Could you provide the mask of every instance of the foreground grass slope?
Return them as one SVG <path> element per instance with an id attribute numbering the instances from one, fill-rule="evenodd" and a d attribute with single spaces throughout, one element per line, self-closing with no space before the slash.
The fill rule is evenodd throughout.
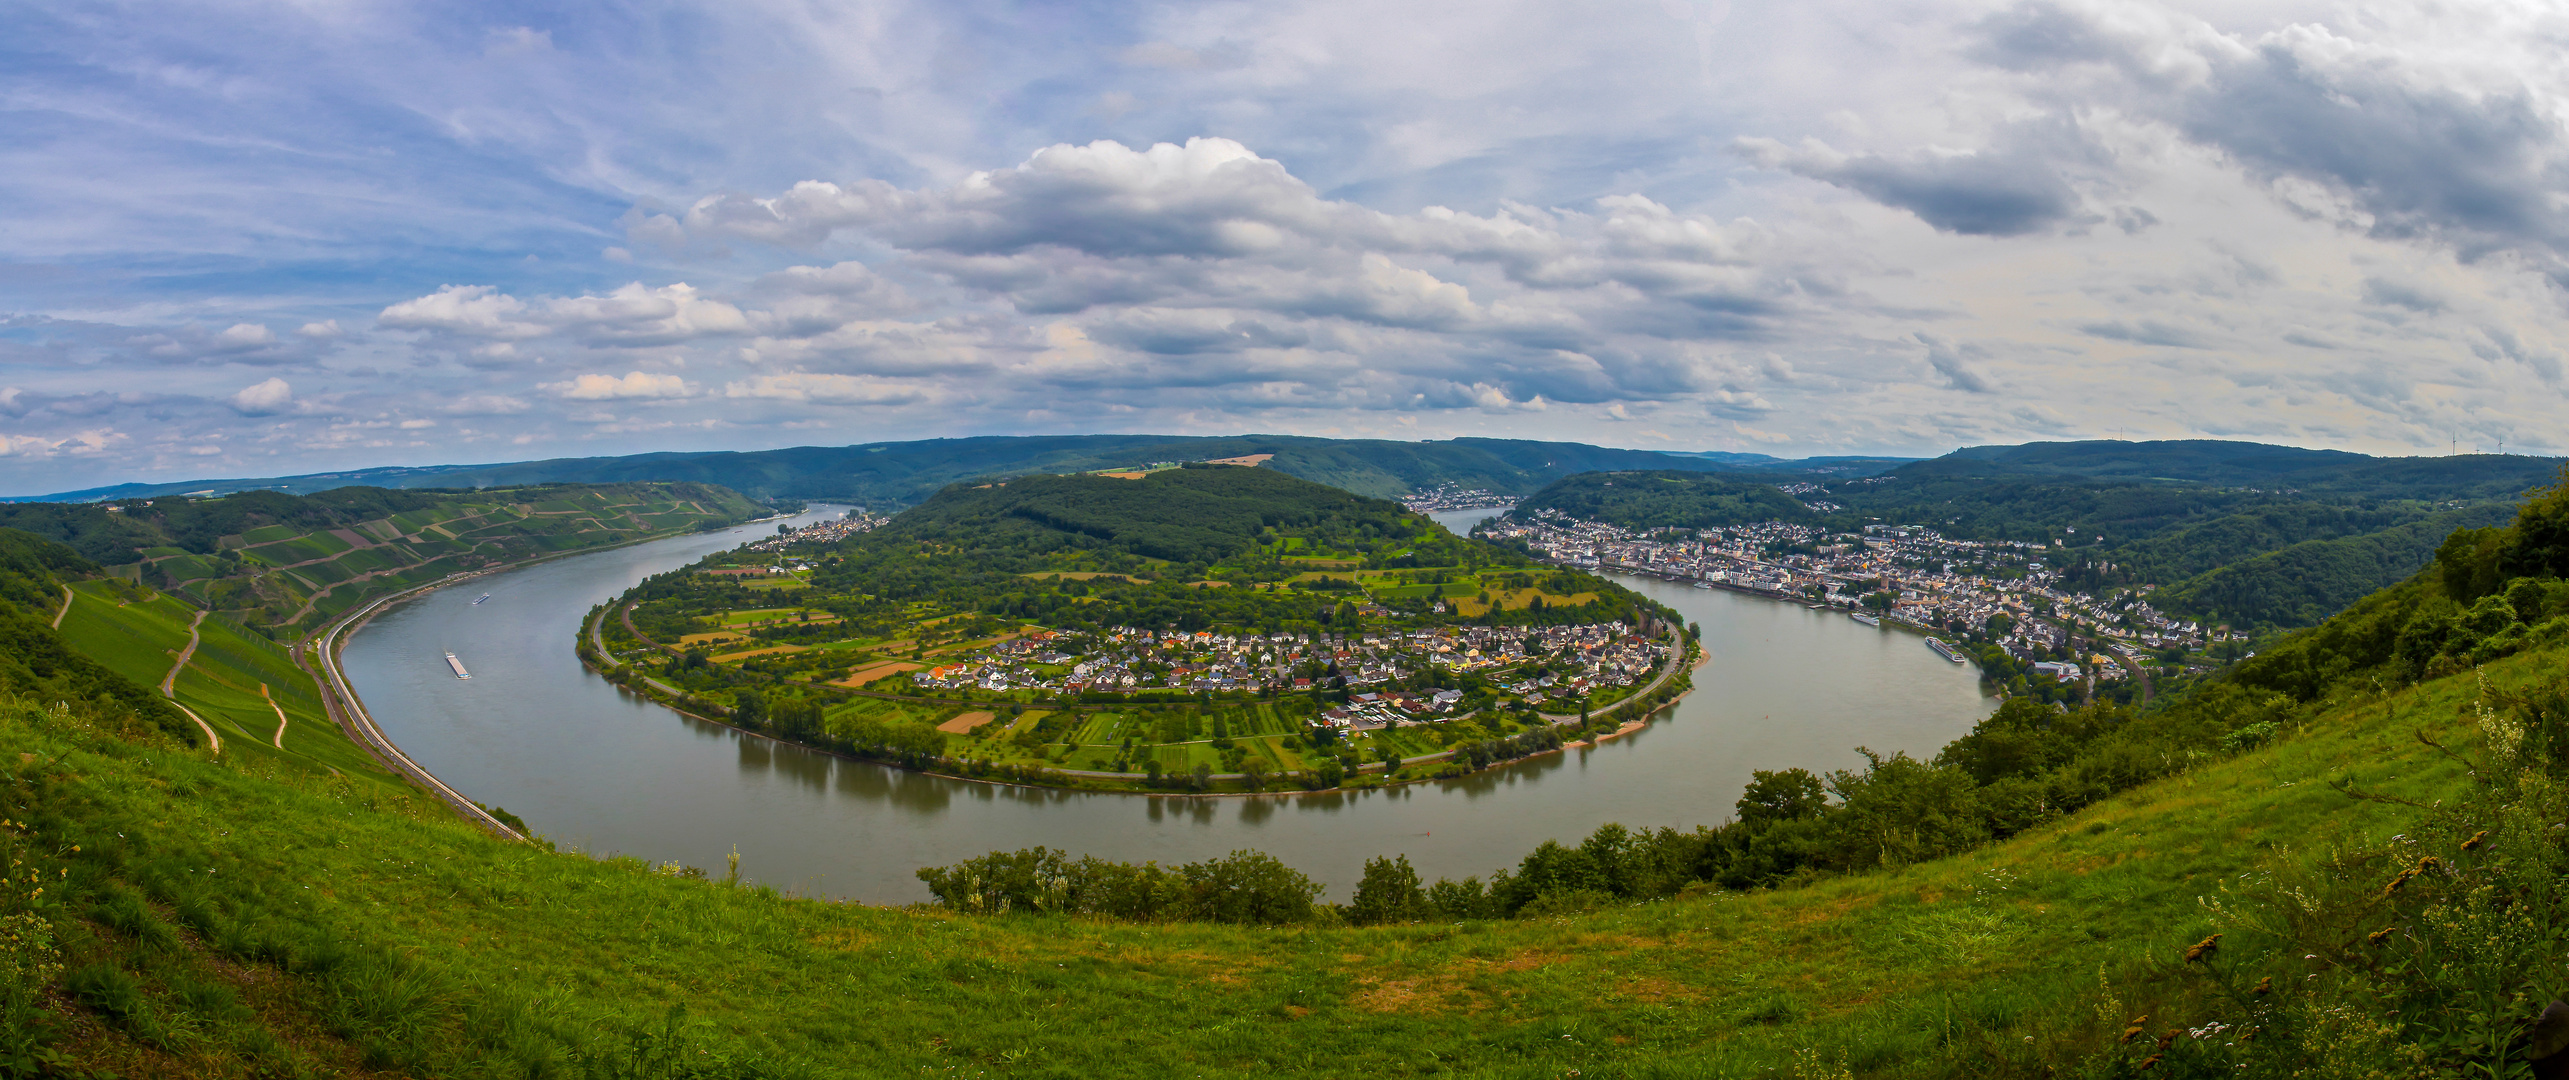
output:
<path id="1" fill-rule="evenodd" d="M 20 698 L 0 711 L 0 811 L 12 856 L 52 891 L 5 898 L 61 926 L 63 976 L 46 998 L 70 1063 L 133 1075 L 386 1071 L 444 1075 L 1422 1075 L 1495 1076 L 2042 1075 L 2048 1069 L 2108 1075 L 2141 1059 L 2116 1039 L 2131 1014 L 2187 1026 L 2222 1020 L 2238 1007 L 2184 974 L 2180 950 L 2212 931 L 2207 899 L 2282 856 L 2336 840 L 2361 846 L 2416 827 L 2419 805 L 2343 795 L 2332 782 L 2424 804 L 2455 794 L 2465 767 L 2419 740 L 2469 747 L 2482 682 L 2467 674 L 2317 706 L 2276 746 L 2201 766 L 1969 856 L 1766 892 L 1697 894 L 1651 904 L 1515 921 L 1354 929 L 1119 924 L 1047 917 L 985 919 L 804 901 L 625 860 L 599 861 L 490 840 L 422 796 L 361 783 L 287 756 L 207 761 L 204 751 L 130 741 L 70 712 Z M 2498 690 L 2543 678 L 2569 657 L 2544 649 L 2483 669 Z"/>

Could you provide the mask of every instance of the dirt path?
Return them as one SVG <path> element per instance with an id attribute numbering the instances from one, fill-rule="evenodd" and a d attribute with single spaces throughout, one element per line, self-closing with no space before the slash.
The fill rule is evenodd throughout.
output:
<path id="1" fill-rule="evenodd" d="M 199 627 L 207 613 L 200 609 L 191 622 L 188 643 L 178 655 L 176 662 L 165 677 L 160 689 L 165 697 L 174 698 L 174 686 L 175 680 L 188 662 L 199 642 Z"/>
<path id="2" fill-rule="evenodd" d="M 200 727 L 208 737 L 214 753 L 219 754 L 222 748 L 222 742 L 219 735 L 212 726 L 186 706 L 172 699 L 170 703 L 186 715 Z"/>
<path id="3" fill-rule="evenodd" d="M 75 594 L 69 585 L 64 585 L 63 590 L 65 598 L 63 605 L 52 620 L 52 628 L 58 630 L 74 601 Z"/>
<path id="4" fill-rule="evenodd" d="M 279 723 L 272 741 L 274 746 L 278 749 L 282 749 L 282 736 L 288 725 L 288 719 L 281 707 L 273 699 L 267 684 L 261 683 L 262 698 L 269 703 L 279 719 Z"/>

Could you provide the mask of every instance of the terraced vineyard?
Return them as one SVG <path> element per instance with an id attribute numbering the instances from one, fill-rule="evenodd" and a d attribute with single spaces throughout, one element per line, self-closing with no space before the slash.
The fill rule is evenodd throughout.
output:
<path id="1" fill-rule="evenodd" d="M 247 763 L 291 764 L 296 770 L 345 777 L 371 789 L 408 790 L 344 735 L 328 714 L 311 676 L 301 669 L 287 649 L 223 617 L 198 618 L 198 610 L 165 593 L 115 577 L 71 584 L 73 598 L 58 628 L 69 646 L 146 688 L 168 686 L 171 698 L 213 728 L 222 741 L 222 755 Z"/>
<path id="2" fill-rule="evenodd" d="M 738 522 L 764 514 L 768 509 L 721 487 L 684 484 L 553 485 L 468 492 L 414 492 L 351 487 L 304 497 L 253 491 L 214 499 L 167 498 L 116 504 L 20 504 L 0 508 L 0 522 L 66 544 L 130 582 L 159 588 L 242 625 L 284 638 L 299 637 L 372 598 L 456 573 Z"/>

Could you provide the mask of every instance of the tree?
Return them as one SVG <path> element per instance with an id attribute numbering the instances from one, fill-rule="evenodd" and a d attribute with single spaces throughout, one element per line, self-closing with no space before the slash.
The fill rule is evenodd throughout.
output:
<path id="1" fill-rule="evenodd" d="M 1244 784 L 1250 792 L 1262 791 L 1268 779 L 1268 771 L 1262 758 L 1250 757 L 1243 761 L 1239 770 L 1242 774 Z"/>
<path id="2" fill-rule="evenodd" d="M 1826 806 L 1826 793 L 1821 779 L 1805 769 L 1795 768 L 1781 771 L 1756 770 L 1735 807 L 1738 821 L 1755 826 L 1815 816 Z"/>
<path id="3" fill-rule="evenodd" d="M 1211 768 L 1209 764 L 1198 763 L 1193 769 L 1190 780 L 1192 790 L 1201 791 L 1208 790 L 1211 785 Z"/>
<path id="4" fill-rule="evenodd" d="M 1347 912 L 1347 920 L 1356 926 L 1418 921 L 1431 913 L 1426 894 L 1414 869 L 1403 854 L 1390 859 L 1377 857 L 1367 861 Z"/>

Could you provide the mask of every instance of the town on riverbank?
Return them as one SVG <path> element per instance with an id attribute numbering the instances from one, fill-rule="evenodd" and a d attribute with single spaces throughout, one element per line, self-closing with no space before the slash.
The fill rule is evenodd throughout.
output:
<path id="1" fill-rule="evenodd" d="M 1777 521 L 1695 530 L 1633 530 L 1544 510 L 1489 521 L 1475 535 L 1520 546 L 1548 563 L 1594 570 L 1621 570 L 1847 611 L 1860 618 L 1928 633 L 1949 653 L 1978 663 L 1998 689 L 2062 701 L 2147 694 L 2133 682 L 2155 665 L 2163 677 L 2199 673 L 2210 666 L 2200 657 L 2243 652 L 2248 635 L 2161 613 L 2149 603 L 2149 586 L 2093 594 L 2073 585 L 2068 569 L 2079 554 L 2064 543 L 1957 540 L 1924 526 L 1873 524 L 1857 532 L 1834 532 L 1812 525 Z"/>

